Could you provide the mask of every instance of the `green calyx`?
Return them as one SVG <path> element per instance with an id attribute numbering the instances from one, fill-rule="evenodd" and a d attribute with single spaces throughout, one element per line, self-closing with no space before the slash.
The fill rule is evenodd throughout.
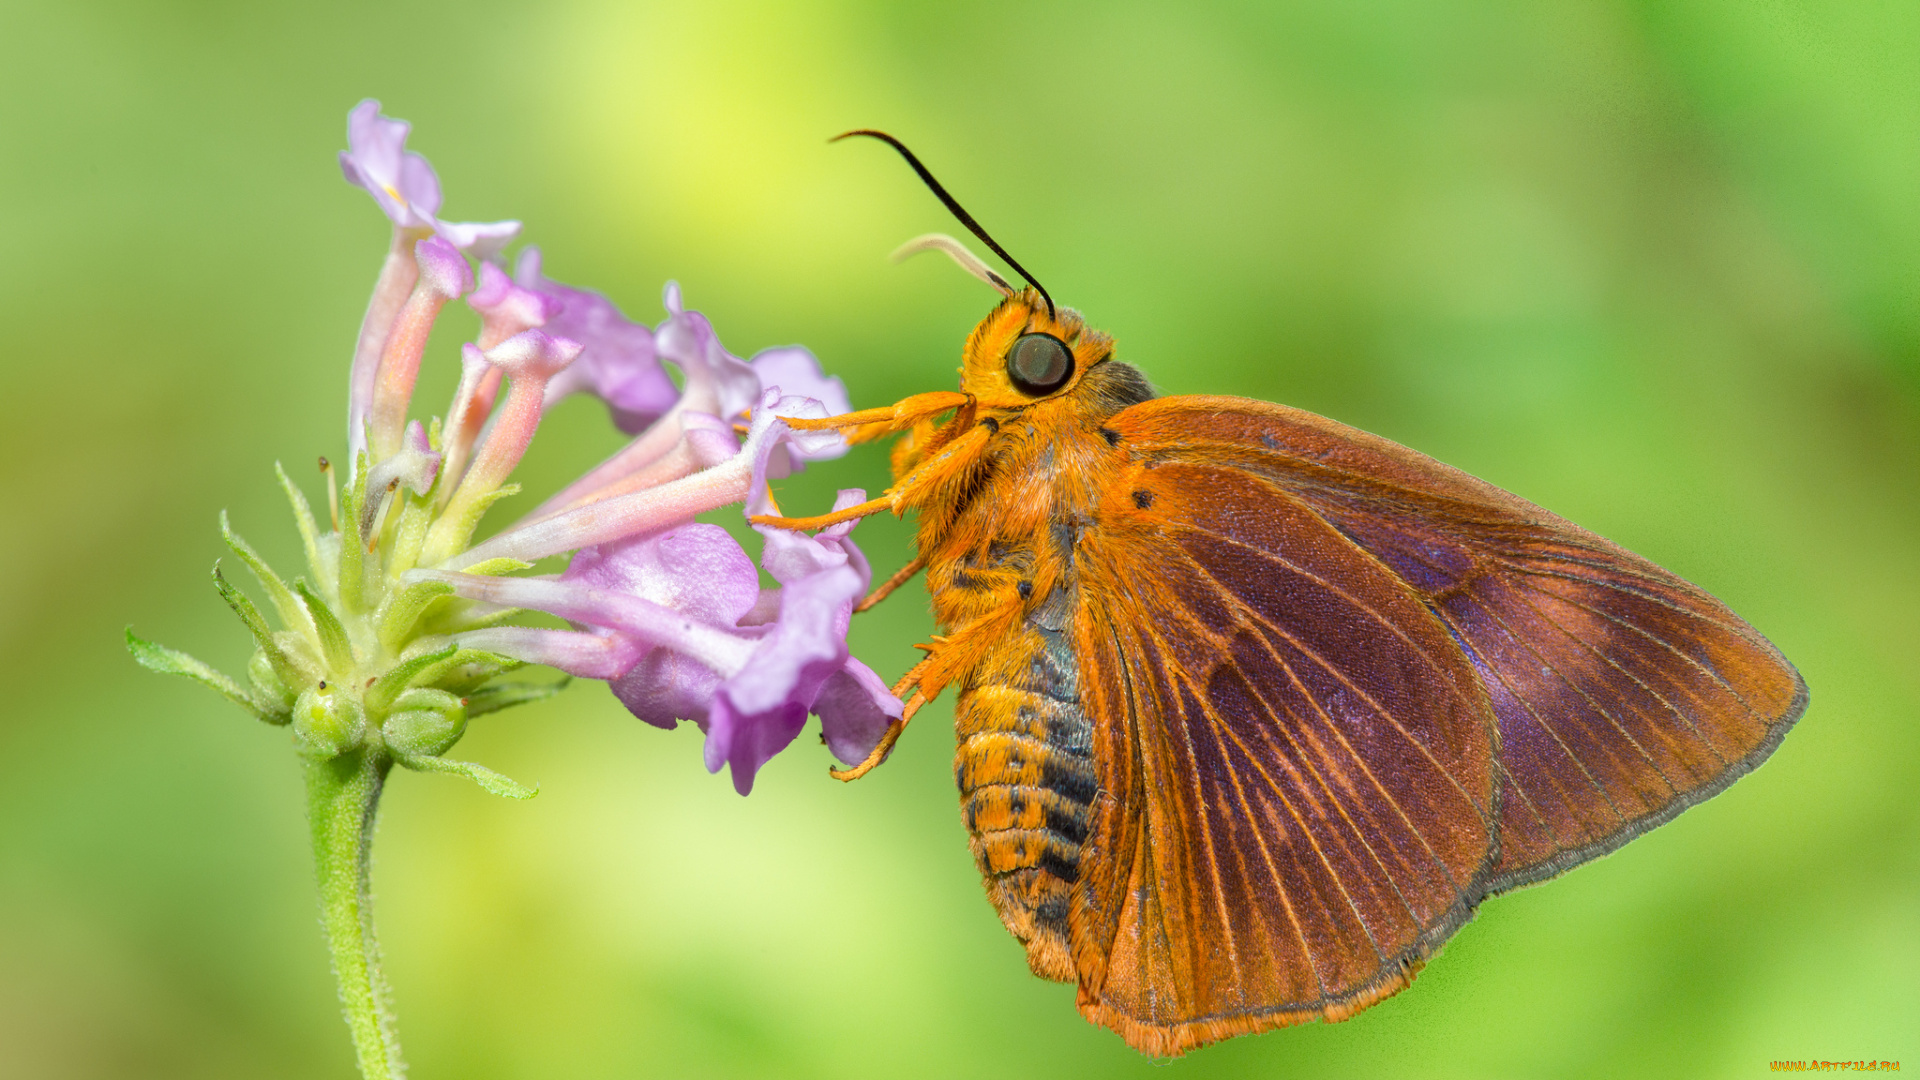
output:
<path id="1" fill-rule="evenodd" d="M 330 530 L 322 530 L 306 498 L 276 464 L 306 554 L 307 574 L 288 583 L 232 528 L 224 511 L 219 522 L 226 545 L 257 583 L 266 600 L 264 610 L 215 567 L 215 586 L 255 641 L 243 683 L 184 653 L 127 634 L 128 649 L 143 667 L 199 681 L 267 723 L 289 728 L 300 756 L 315 763 L 348 757 L 467 777 L 494 794 L 529 798 L 535 790 L 474 764 L 443 758 L 465 733 L 470 718 L 550 696 L 567 684 L 495 683 L 496 677 L 521 665 L 510 658 L 458 646 L 460 633 L 499 623 L 506 612 L 460 600 L 443 583 L 405 583 L 401 576 L 418 565 L 439 504 L 439 483 L 421 495 L 392 484 L 382 491 L 367 491 L 368 460 L 362 453 Z M 498 573 L 526 567 L 514 562 L 488 570 Z"/>

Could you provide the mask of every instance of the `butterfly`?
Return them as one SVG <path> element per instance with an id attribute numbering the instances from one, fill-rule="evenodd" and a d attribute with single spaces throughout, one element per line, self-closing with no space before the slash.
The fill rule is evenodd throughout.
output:
<path id="1" fill-rule="evenodd" d="M 1229 396 L 1156 397 L 1140 371 L 1114 358 L 1113 340 L 1061 306 L 968 215 L 903 144 L 883 132 L 855 131 L 896 148 L 953 214 L 1028 282 L 1018 289 L 952 237 L 926 236 L 901 250 L 941 250 L 1004 296 L 966 340 L 960 388 L 796 426 L 842 430 L 854 442 L 895 434 L 894 483 L 882 497 L 826 516 L 755 520 L 809 530 L 879 511 L 917 515 L 916 558 L 860 605 L 866 609 L 924 568 L 940 635 L 895 689 L 907 708 L 866 762 L 834 775 L 851 780 L 883 760 L 915 710 L 955 686 L 956 773 L 965 823 L 988 896 L 1039 976 L 1078 983 L 1078 1010 L 1148 1055 L 1171 1056 L 1229 1037 L 1317 1019 L 1342 1020 L 1400 990 L 1487 897 L 1552 877 L 1618 847 L 1723 789 L 1766 759 L 1806 708 L 1809 692 L 1795 668 L 1760 634 L 1701 588 L 1522 499 L 1388 440 L 1288 406 Z"/>

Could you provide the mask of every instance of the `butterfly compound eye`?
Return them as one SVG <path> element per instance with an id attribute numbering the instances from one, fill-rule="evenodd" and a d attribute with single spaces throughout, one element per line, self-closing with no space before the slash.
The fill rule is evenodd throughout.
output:
<path id="1" fill-rule="evenodd" d="M 1074 366 L 1071 352 L 1063 341 L 1049 334 L 1029 333 L 1018 339 L 1008 355 L 1007 368 L 1010 379 L 1017 389 L 1028 395 L 1040 396 L 1058 389 L 1071 378 Z"/>

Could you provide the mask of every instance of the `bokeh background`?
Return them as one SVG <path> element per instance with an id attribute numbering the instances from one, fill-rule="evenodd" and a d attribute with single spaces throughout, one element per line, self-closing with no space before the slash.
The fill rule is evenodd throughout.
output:
<path id="1" fill-rule="evenodd" d="M 1899 2 L 1312 0 L 1273 4 L 407 3 L 0 3 L 0 651 L 0 1075 L 26 1077 L 347 1077 L 353 1069 L 315 919 L 296 761 L 285 739 L 189 684 L 138 671 L 120 645 L 124 625 L 239 671 L 244 638 L 208 585 L 220 510 L 282 567 L 298 557 L 270 466 L 280 458 L 317 493 L 313 459 L 340 449 L 347 358 L 388 226 L 334 166 L 350 106 L 376 95 L 439 169 L 452 219 L 522 218 L 556 278 L 606 291 L 638 319 L 658 320 L 661 283 L 676 277 L 737 353 L 802 341 L 847 379 L 861 407 L 951 385 L 961 340 L 994 297 L 938 258 L 888 266 L 893 244 L 952 222 L 884 146 L 824 139 L 865 124 L 905 136 L 996 235 L 1169 392 L 1228 392 L 1298 404 L 1423 449 L 1610 536 L 1715 591 L 1783 648 L 1812 685 L 1812 709 L 1770 762 L 1726 794 L 1609 858 L 1485 907 L 1410 990 L 1351 1021 L 1243 1038 L 1196 1053 L 1162 1071 L 1074 1013 L 1072 988 L 1035 981 L 981 893 L 954 805 L 948 701 L 925 712 L 890 763 L 857 785 L 835 784 L 811 735 L 771 764 L 748 800 L 700 768 L 698 733 L 645 728 L 594 684 L 479 724 L 459 753 L 543 787 L 533 803 L 505 803 L 453 779 L 400 775 L 377 844 L 378 913 L 416 1077 L 821 1076 L 1753 1076 L 1775 1059 L 1920 1059 L 1920 7 Z M 548 492 L 619 442 L 595 403 L 556 409 L 521 477 Z M 854 647 L 883 674 L 902 671 L 931 625 L 917 587 L 857 622 Z M 825 506 L 836 486 L 884 487 L 884 454 L 873 448 L 789 483 L 788 506 Z M 906 526 L 886 519 L 857 533 L 883 573 L 907 559 Z M 450 315 L 423 401 L 441 401 L 470 315 Z"/>

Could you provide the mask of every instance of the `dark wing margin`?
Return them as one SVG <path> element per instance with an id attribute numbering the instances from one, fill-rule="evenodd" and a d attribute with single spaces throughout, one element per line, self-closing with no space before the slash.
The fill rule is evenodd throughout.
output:
<path id="1" fill-rule="evenodd" d="M 1229 1036 L 1317 1018 L 1341 1019 L 1402 987 L 1439 943 L 1468 919 L 1494 873 L 1498 803 L 1494 715 L 1466 653 L 1414 592 L 1303 504 L 1261 477 L 1233 468 L 1169 464 L 1150 470 L 1124 468 L 1072 549 L 1079 602 L 1074 631 L 1100 782 L 1070 921 L 1082 1012 L 1150 1054 L 1173 1054 Z"/>
<path id="2" fill-rule="evenodd" d="M 1807 706 L 1806 684 L 1775 647 L 1718 600 L 1682 579 L 1509 493 L 1384 439 L 1298 410 L 1237 397 L 1166 398 L 1131 407 L 1107 422 L 1148 476 L 1168 467 L 1201 465 L 1245 472 L 1285 491 L 1387 567 L 1437 614 L 1472 661 L 1499 723 L 1500 860 L 1487 886 L 1494 893 L 1542 880 L 1616 848 L 1720 791 L 1766 759 Z"/>

